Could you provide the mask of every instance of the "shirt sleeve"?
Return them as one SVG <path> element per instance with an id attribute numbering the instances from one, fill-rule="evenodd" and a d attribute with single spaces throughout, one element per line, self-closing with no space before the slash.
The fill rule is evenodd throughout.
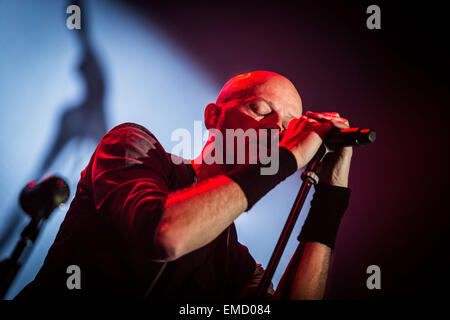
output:
<path id="1" fill-rule="evenodd" d="M 168 182 L 171 164 L 163 148 L 152 134 L 145 129 L 127 126 L 120 126 L 113 129 L 103 138 L 94 154 L 91 170 L 89 175 L 91 184 L 93 199 L 97 212 L 108 220 L 123 238 L 149 254 L 153 248 L 155 232 L 161 217 L 169 191 Z"/>

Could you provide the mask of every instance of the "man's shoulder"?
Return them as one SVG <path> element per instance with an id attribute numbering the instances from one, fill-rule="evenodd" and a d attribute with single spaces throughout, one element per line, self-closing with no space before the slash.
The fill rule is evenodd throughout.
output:
<path id="1" fill-rule="evenodd" d="M 156 139 L 155 135 L 149 130 L 145 127 L 139 124 L 131 122 L 126 122 L 115 126 L 109 131 L 108 132 L 105 136 L 113 134 L 116 134 L 126 132 L 141 132 L 145 134 L 146 135 L 150 136 L 155 139 Z"/>
<path id="2" fill-rule="evenodd" d="M 101 146 L 108 146 L 112 149 L 117 150 L 127 150 L 128 153 L 134 154 L 133 150 L 139 153 L 144 152 L 149 156 L 151 154 L 165 160 L 169 160 L 175 166 L 187 164 L 190 164 L 190 160 L 184 158 L 168 152 L 164 148 L 153 133 L 148 129 L 142 125 L 131 122 L 126 122 L 113 127 L 102 139 L 100 143 Z"/>
<path id="3" fill-rule="evenodd" d="M 134 123 L 130 122 L 126 122 L 118 125 L 109 130 L 102 139 L 100 143 L 101 145 L 110 144 L 126 146 L 135 146 L 151 150 L 152 149 L 166 153 L 164 149 L 154 134 L 144 126 Z"/>
<path id="4" fill-rule="evenodd" d="M 105 134 L 99 143 L 91 159 L 92 164 L 108 163 L 108 166 L 117 165 L 121 166 L 126 165 L 144 164 L 148 166 L 162 166 L 165 170 L 169 170 L 172 166 L 170 157 L 153 133 L 144 126 L 130 122 L 125 122 L 114 127 Z"/>

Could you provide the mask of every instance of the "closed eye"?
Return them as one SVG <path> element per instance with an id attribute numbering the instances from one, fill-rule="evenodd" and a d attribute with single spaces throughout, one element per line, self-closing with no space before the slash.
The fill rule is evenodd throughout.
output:
<path id="1" fill-rule="evenodd" d="M 258 116 L 266 116 L 272 113 L 273 111 L 272 109 L 266 106 L 261 106 L 261 104 L 254 103 L 250 103 L 249 105 L 252 112 L 256 114 Z"/>

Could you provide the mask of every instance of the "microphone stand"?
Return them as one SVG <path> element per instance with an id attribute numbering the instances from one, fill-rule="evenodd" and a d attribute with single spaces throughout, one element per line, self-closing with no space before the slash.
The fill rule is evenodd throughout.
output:
<path id="1" fill-rule="evenodd" d="M 322 144 L 311 161 L 307 165 L 301 176 L 303 182 L 298 193 L 277 243 L 267 266 L 256 294 L 256 299 L 264 299 L 266 293 L 280 260 L 296 222 L 303 207 L 305 201 L 312 186 L 317 184 L 319 180 L 318 175 L 320 171 L 322 162 L 326 155 L 334 151 L 335 150 L 323 143 Z"/>
<path id="2" fill-rule="evenodd" d="M 39 214 L 33 217 L 31 220 L 23 230 L 21 234 L 20 239 L 16 245 L 10 257 L 0 262 L 0 298 L 4 298 L 9 288 L 21 267 L 28 257 L 31 252 L 36 239 L 39 234 L 44 222 L 51 212 L 45 212 L 45 210 L 40 210 Z"/>
<path id="3" fill-rule="evenodd" d="M 7 292 L 21 267 L 26 261 L 30 254 L 38 236 L 45 222 L 56 208 L 68 200 L 70 193 L 68 185 L 63 179 L 54 176 L 46 179 L 35 187 L 34 181 L 31 182 L 22 190 L 19 201 L 24 211 L 32 218 L 23 230 L 20 236 L 20 239 L 16 245 L 10 257 L 0 261 L 0 298 L 4 298 Z"/>

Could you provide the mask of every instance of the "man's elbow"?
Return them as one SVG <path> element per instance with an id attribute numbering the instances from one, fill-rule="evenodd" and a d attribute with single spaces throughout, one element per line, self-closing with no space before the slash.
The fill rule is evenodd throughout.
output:
<path id="1" fill-rule="evenodd" d="M 183 251 L 182 240 L 173 233 L 167 224 L 163 224 L 159 226 L 156 232 L 154 241 L 155 249 L 155 258 L 152 260 L 166 262 L 173 261 L 179 258 L 184 255 Z"/>

